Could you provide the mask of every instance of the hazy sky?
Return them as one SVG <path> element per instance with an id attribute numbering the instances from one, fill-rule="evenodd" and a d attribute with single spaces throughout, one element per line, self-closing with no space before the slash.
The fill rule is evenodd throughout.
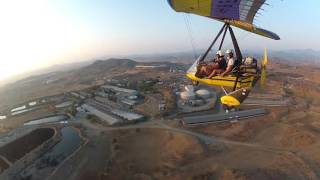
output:
<path id="1" fill-rule="evenodd" d="M 202 17 L 177 13 L 170 8 L 166 0 L 0 0 L 0 80 L 15 74 L 60 63 L 97 58 L 110 55 L 120 55 L 188 51 L 192 50 L 189 36 L 184 19 L 187 17 L 191 24 L 191 32 L 197 49 L 206 48 L 221 26 L 221 23 Z M 265 6 L 261 16 L 257 18 L 257 25 L 275 32 L 281 37 L 281 41 L 271 40 L 239 30 L 236 31 L 241 49 L 261 50 L 265 47 L 272 49 L 299 49 L 311 48 L 320 51 L 320 0 L 314 0 L 303 1 L 297 0 L 269 0 L 268 2 L 272 6 Z"/>

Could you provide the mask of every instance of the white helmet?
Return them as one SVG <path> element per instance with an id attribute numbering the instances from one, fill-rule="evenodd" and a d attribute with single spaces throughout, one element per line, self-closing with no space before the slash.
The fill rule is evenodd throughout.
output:
<path id="1" fill-rule="evenodd" d="M 228 54 L 232 53 L 234 52 L 230 49 L 228 49 L 228 51 L 227 49 L 225 53 Z"/>
<path id="2" fill-rule="evenodd" d="M 220 56 L 220 57 L 224 56 L 222 51 L 220 50 L 219 49 L 216 53 L 216 55 Z"/>

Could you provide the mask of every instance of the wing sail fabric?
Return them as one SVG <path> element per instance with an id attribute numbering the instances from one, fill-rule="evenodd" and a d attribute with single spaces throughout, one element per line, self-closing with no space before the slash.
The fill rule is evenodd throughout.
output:
<path id="1" fill-rule="evenodd" d="M 280 39 L 279 36 L 272 32 L 257 27 L 253 25 L 253 21 L 256 14 L 261 7 L 265 2 L 267 0 L 168 0 L 168 2 L 173 9 L 178 12 L 192 13 L 195 14 L 222 21 L 228 22 L 232 25 L 245 30 L 273 39 L 278 40 Z"/>

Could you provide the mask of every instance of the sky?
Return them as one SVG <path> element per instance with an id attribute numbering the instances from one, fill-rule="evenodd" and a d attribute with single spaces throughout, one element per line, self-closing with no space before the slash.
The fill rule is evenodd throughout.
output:
<path id="1" fill-rule="evenodd" d="M 166 0 L 44 0 L 0 0 L 0 81 L 14 75 L 57 64 L 94 59 L 109 56 L 124 56 L 134 54 L 145 54 L 192 51 L 192 43 L 196 50 L 206 48 L 210 43 L 222 24 L 204 17 L 176 12 L 170 8 Z M 281 37 L 281 41 L 275 41 L 239 30 L 235 32 L 242 50 L 261 50 L 265 47 L 273 50 L 294 49 L 309 49 L 320 50 L 320 22 L 319 0 L 302 1 L 298 0 L 268 0 L 269 6 L 263 6 L 262 15 L 256 18 L 255 24 L 259 26 L 277 33 Z M 190 30 L 186 27 L 186 22 L 190 22 Z M 230 41 L 225 44 L 231 47 Z"/>

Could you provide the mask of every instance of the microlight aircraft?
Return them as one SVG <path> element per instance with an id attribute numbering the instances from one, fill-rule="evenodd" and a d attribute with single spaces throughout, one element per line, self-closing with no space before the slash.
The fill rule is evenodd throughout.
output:
<path id="1" fill-rule="evenodd" d="M 264 52 L 264 57 L 261 61 L 261 65 L 259 68 L 256 58 L 243 58 L 242 54 L 240 49 L 232 27 L 236 27 L 255 34 L 275 40 L 280 40 L 280 37 L 276 34 L 270 31 L 258 27 L 253 24 L 254 18 L 263 5 L 266 4 L 266 0 L 168 0 L 169 5 L 177 12 L 189 13 L 210 18 L 210 19 L 219 21 L 224 24 L 206 51 L 195 62 L 186 73 L 186 76 L 195 84 L 202 83 L 211 86 L 217 86 L 222 88 L 225 93 L 220 99 L 222 104 L 228 109 L 239 106 L 249 94 L 252 87 L 255 86 L 256 83 L 260 78 L 262 86 L 266 80 L 266 68 L 268 61 L 267 49 Z M 227 75 L 222 77 L 218 75 L 211 78 L 200 78 L 196 76 L 197 66 L 204 61 L 221 36 L 221 39 L 217 50 L 221 50 L 223 46 L 227 32 L 230 34 L 236 57 L 234 66 L 232 72 Z M 226 91 L 225 87 L 233 88 L 230 92 Z"/>

